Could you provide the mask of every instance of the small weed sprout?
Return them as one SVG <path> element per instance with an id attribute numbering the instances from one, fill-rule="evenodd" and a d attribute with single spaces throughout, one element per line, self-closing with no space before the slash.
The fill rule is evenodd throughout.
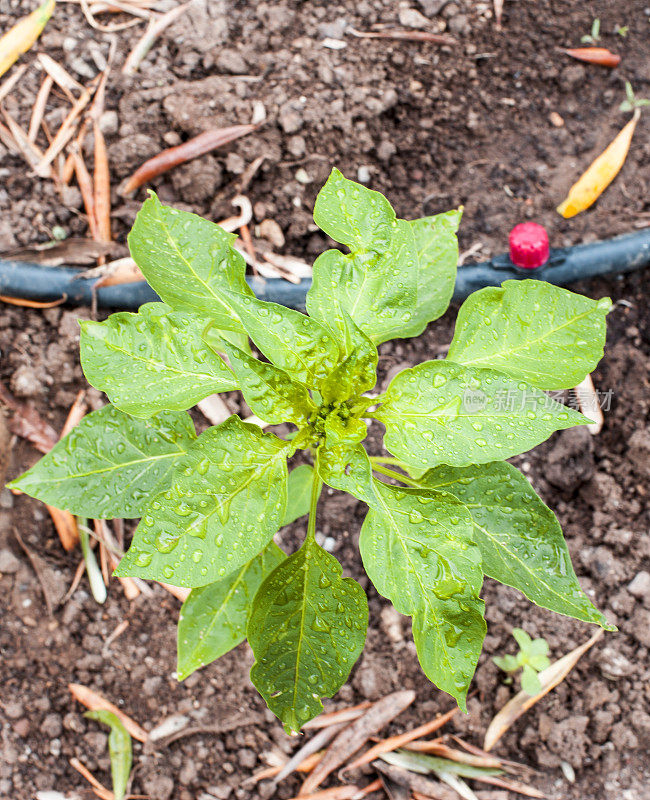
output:
<path id="1" fill-rule="evenodd" d="M 626 98 L 620 105 L 618 110 L 624 113 L 634 112 L 638 109 L 650 106 L 650 99 L 641 98 L 637 98 L 630 82 L 626 81 L 625 86 Z"/>
<path id="2" fill-rule="evenodd" d="M 590 33 L 582 36 L 580 41 L 584 44 L 596 45 L 601 39 L 600 34 L 600 18 L 595 18 L 592 23 Z"/>
<path id="3" fill-rule="evenodd" d="M 532 640 L 528 633 L 520 628 L 513 628 L 512 633 L 519 647 L 517 655 L 494 656 L 493 661 L 497 667 L 511 676 L 521 669 L 521 688 L 528 694 L 533 696 L 540 692 L 542 687 L 537 673 L 547 668 L 551 663 L 548 657 L 549 647 L 545 639 L 539 638 Z"/>

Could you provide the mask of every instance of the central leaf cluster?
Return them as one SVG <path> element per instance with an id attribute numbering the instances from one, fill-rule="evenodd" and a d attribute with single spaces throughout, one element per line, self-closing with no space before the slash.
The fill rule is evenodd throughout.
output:
<path id="1" fill-rule="evenodd" d="M 377 381 L 378 345 L 391 338 L 415 336 L 445 311 L 453 294 L 460 211 L 413 221 L 399 220 L 383 195 L 348 181 L 335 169 L 317 199 L 313 218 L 322 230 L 348 250 L 330 249 L 316 259 L 306 314 L 257 299 L 246 282 L 244 260 L 233 246 L 234 237 L 208 221 L 162 205 L 154 195 L 144 203 L 128 240 L 132 255 L 163 302 L 144 305 L 137 314 L 117 313 L 104 322 L 82 322 L 81 362 L 89 383 L 106 393 L 113 404 L 93 413 L 13 485 L 53 505 L 93 518 L 142 517 L 117 572 L 191 588 L 179 619 L 178 674 L 181 679 L 248 639 L 255 656 L 251 679 L 287 729 L 296 730 L 322 709 L 321 699 L 338 691 L 363 648 L 369 612 L 365 592 L 317 542 L 315 512 L 322 485 L 350 493 L 368 506 L 359 541 L 364 567 L 377 591 L 410 618 L 418 657 L 427 676 L 463 706 L 486 632 L 481 591 L 485 574 L 517 589 L 541 606 L 607 627 L 607 622 L 580 589 L 558 522 L 521 473 L 505 460 L 534 447 L 556 431 L 590 421 L 545 393 L 578 385 L 602 357 L 609 300 L 594 301 L 535 280 L 512 281 L 474 293 L 461 307 L 447 359 L 423 362 L 396 375 L 382 396 L 371 395 Z M 255 417 L 247 422 L 234 415 L 197 436 L 187 410 L 211 394 L 239 389 Z M 272 540 L 281 527 L 309 512 L 307 536 L 299 551 L 287 556 Z M 384 425 L 386 454 L 369 455 L 363 445 L 370 420 Z M 288 472 L 288 461 L 300 449 L 310 461 Z M 262 428 L 288 422 L 292 432 L 265 433 Z"/>

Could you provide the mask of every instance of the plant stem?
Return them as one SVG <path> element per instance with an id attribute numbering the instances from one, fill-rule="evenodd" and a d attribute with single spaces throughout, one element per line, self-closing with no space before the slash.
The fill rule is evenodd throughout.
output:
<path id="1" fill-rule="evenodd" d="M 418 482 L 408 476 L 390 469 L 379 464 L 373 462 L 373 470 L 388 477 L 390 477 L 400 481 L 405 484 L 419 488 L 421 488 Z"/>
<path id="2" fill-rule="evenodd" d="M 107 592 L 100 569 L 96 560 L 95 554 L 90 545 L 90 538 L 91 532 L 87 523 L 87 519 L 82 518 L 78 518 L 78 527 L 82 552 L 85 562 L 87 574 L 92 594 L 94 598 L 99 604 L 103 604 L 107 597 Z"/>
<path id="3" fill-rule="evenodd" d="M 321 479 L 316 470 L 314 470 L 313 475 L 311 494 L 309 515 L 307 535 L 307 539 L 311 538 L 315 540 L 316 518 L 316 511 L 323 484 Z"/>
<path id="4" fill-rule="evenodd" d="M 374 463 L 379 463 L 390 464 L 396 466 L 403 467 L 405 466 L 404 462 L 397 458 L 393 457 L 373 456 L 369 456 L 370 461 Z"/>

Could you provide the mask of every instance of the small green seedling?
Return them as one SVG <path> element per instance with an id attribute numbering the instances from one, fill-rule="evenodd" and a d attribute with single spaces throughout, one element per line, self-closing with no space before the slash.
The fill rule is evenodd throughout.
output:
<path id="1" fill-rule="evenodd" d="M 484 574 L 515 588 L 543 607 L 609 628 L 605 619 L 580 588 L 558 522 L 523 475 L 506 460 L 546 440 L 553 432 L 591 421 L 545 393 L 577 386 L 602 358 L 609 299 L 593 300 L 536 280 L 514 280 L 476 292 L 461 306 L 447 359 L 425 361 L 401 372 L 377 395 L 378 346 L 394 338 L 416 337 L 447 309 L 455 287 L 459 209 L 413 221 L 400 220 L 384 196 L 333 171 L 316 200 L 314 220 L 342 249 L 329 249 L 316 260 L 305 314 L 256 298 L 246 281 L 244 259 L 232 245 L 235 237 L 209 221 L 161 204 L 153 193 L 140 210 L 129 238 L 130 253 L 162 301 L 81 326 L 81 364 L 90 383 L 107 394 L 112 404 L 92 413 L 12 486 L 84 518 L 142 518 L 116 574 L 162 581 L 191 589 L 178 621 L 178 676 L 181 680 L 247 639 L 255 656 L 251 680 L 288 730 L 297 730 L 322 710 L 321 698 L 332 696 L 346 680 L 364 646 L 368 618 L 366 592 L 318 542 L 316 512 L 323 485 L 349 493 L 369 507 L 359 538 L 363 565 L 377 591 L 411 619 L 416 649 L 425 674 L 463 707 L 486 631 L 481 593 Z M 239 389 L 254 414 L 276 432 L 267 432 L 235 415 L 197 436 L 188 409 L 209 395 Z M 289 556 L 273 541 L 279 527 L 309 513 L 304 544 Z M 368 453 L 364 445 L 370 423 L 383 425 L 385 452 Z M 288 464 L 300 450 L 301 466 L 288 473 Z"/>
<path id="2" fill-rule="evenodd" d="M 119 718 L 113 712 L 106 710 L 87 711 L 83 716 L 102 723 L 110 727 L 110 733 L 108 739 L 109 754 L 111 767 L 113 793 L 115 800 L 124 800 L 132 765 L 132 741 L 130 735 Z"/>
<path id="3" fill-rule="evenodd" d="M 519 652 L 515 655 L 496 656 L 492 658 L 497 667 L 510 675 L 521 669 L 521 688 L 528 694 L 533 696 L 540 692 L 542 687 L 537 673 L 547 668 L 551 663 L 548 657 L 549 647 L 545 639 L 541 638 L 533 640 L 522 628 L 513 628 L 512 633 L 519 647 Z"/>
<path id="4" fill-rule="evenodd" d="M 595 18 L 592 23 L 590 33 L 582 36 L 580 41 L 585 44 L 596 45 L 600 40 L 600 18 Z"/>
<path id="5" fill-rule="evenodd" d="M 629 26 L 627 25 L 623 26 L 616 24 L 613 32 L 616 35 L 618 35 L 624 38 L 626 37 L 629 31 Z"/>
<path id="6" fill-rule="evenodd" d="M 632 87 L 631 83 L 626 81 L 625 85 L 626 99 L 619 105 L 619 111 L 625 113 L 634 111 L 641 108 L 650 106 L 650 100 L 643 98 L 637 98 Z"/>

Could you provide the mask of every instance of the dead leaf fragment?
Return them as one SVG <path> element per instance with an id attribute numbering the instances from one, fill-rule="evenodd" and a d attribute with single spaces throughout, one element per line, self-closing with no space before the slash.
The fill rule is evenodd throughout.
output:
<path id="1" fill-rule="evenodd" d="M 383 729 L 385 725 L 404 711 L 415 700 L 415 693 L 411 690 L 402 690 L 388 695 L 375 703 L 360 717 L 339 733 L 326 752 L 325 756 L 306 780 L 301 789 L 300 795 L 311 794 L 322 782 L 328 775 L 339 767 L 352 755 L 357 751 L 375 734 Z"/>
<path id="2" fill-rule="evenodd" d="M 0 402 L 13 411 L 14 415 L 9 424 L 10 430 L 17 435 L 28 440 L 41 452 L 45 454 L 51 450 L 59 439 L 55 430 L 41 418 L 34 408 L 19 402 L 0 382 Z"/>
<path id="3" fill-rule="evenodd" d="M 456 713 L 459 709 L 456 707 L 431 721 L 418 727 L 399 735 L 388 738 L 376 744 L 365 753 L 349 764 L 344 768 L 343 773 L 358 768 L 369 763 L 382 754 L 396 749 L 402 747 L 408 743 L 434 732 L 444 726 Z"/>
<path id="4" fill-rule="evenodd" d="M 349 722 L 354 720 L 361 716 L 373 703 L 369 701 L 365 701 L 357 705 L 331 712 L 323 713 L 306 723 L 302 729 L 304 731 L 317 729 L 330 726 L 342 722 Z"/>

